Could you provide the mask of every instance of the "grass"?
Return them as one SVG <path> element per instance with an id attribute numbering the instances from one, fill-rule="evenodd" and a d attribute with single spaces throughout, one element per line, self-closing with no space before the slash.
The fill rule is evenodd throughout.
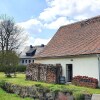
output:
<path id="1" fill-rule="evenodd" d="M 0 88 L 0 100 L 32 100 L 34 99 L 26 98 L 21 98 L 15 94 L 11 94 L 7 93 L 3 90 Z"/>
<path id="2" fill-rule="evenodd" d="M 15 78 L 9 78 L 5 77 L 5 74 L 4 73 L 0 73 L 0 80 L 6 80 L 4 81 L 10 82 L 16 84 L 22 85 L 25 86 L 29 86 L 37 84 L 42 84 L 44 86 L 48 86 L 52 84 L 49 84 L 41 82 L 29 81 L 25 80 L 25 74 L 17 74 L 17 77 Z"/>
<path id="3" fill-rule="evenodd" d="M 38 84 L 42 84 L 41 85 L 50 89 L 53 91 L 59 90 L 63 91 L 68 90 L 68 91 L 72 91 L 75 96 L 81 94 L 87 94 L 85 93 L 90 94 L 100 94 L 100 89 L 95 89 L 83 87 L 72 85 L 73 84 L 65 85 L 51 84 L 46 83 L 42 82 L 29 81 L 25 80 L 25 74 L 17 74 L 17 77 L 15 78 L 6 78 L 4 74 L 2 73 L 0 73 L 0 80 L 7 80 L 5 81 L 9 82 L 20 85 L 29 86 Z M 5 98 L 4 100 L 6 100 Z M 14 100 L 16 100 L 15 98 Z"/>

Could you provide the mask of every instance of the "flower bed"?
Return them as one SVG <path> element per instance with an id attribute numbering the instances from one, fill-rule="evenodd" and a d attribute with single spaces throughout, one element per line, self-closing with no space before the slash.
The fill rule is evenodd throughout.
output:
<path id="1" fill-rule="evenodd" d="M 90 77 L 86 76 L 77 76 L 73 77 L 72 83 L 75 85 L 83 86 L 87 87 L 96 88 L 98 87 L 98 80 L 95 78 Z"/>

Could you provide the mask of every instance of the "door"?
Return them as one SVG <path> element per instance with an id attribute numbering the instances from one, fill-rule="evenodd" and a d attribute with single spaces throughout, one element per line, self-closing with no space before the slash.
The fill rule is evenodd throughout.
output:
<path id="1" fill-rule="evenodd" d="M 72 81 L 73 73 L 73 69 L 72 64 L 67 64 L 66 67 L 66 72 L 67 82 L 71 82 Z"/>

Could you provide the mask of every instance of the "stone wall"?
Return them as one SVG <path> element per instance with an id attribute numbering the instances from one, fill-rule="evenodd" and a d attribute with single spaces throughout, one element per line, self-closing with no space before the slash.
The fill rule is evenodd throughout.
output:
<path id="1" fill-rule="evenodd" d="M 51 83 L 59 83 L 59 78 L 62 74 L 62 68 L 60 64 L 52 65 L 54 64 L 40 64 L 32 63 L 34 64 L 29 64 L 26 69 L 26 80 L 41 81 Z"/>
<path id="2" fill-rule="evenodd" d="M 3 89 L 9 93 L 13 93 L 18 95 L 23 98 L 28 97 L 38 100 L 91 100 L 92 95 L 87 94 L 83 94 L 83 96 L 78 98 L 74 98 L 73 94 L 70 90 L 70 93 L 69 90 L 63 91 L 58 90 L 60 91 L 53 91 L 48 88 L 41 86 L 43 85 L 40 85 L 36 84 L 38 85 L 28 86 L 22 86 L 10 83 L 5 82 L 5 83 L 2 87 Z"/>

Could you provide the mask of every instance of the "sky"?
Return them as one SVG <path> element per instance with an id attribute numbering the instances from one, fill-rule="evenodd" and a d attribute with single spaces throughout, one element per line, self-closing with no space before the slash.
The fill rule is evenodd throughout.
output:
<path id="1" fill-rule="evenodd" d="M 2 14 L 6 14 L 9 16 L 13 17 L 17 25 L 18 25 L 21 27 L 25 30 L 25 34 L 28 38 L 27 37 L 27 42 L 23 45 L 34 45 L 47 44 L 54 35 L 59 28 L 60 27 L 63 25 L 66 25 L 71 23 L 89 18 L 100 15 L 100 0 L 0 0 L 0 15 Z"/>

